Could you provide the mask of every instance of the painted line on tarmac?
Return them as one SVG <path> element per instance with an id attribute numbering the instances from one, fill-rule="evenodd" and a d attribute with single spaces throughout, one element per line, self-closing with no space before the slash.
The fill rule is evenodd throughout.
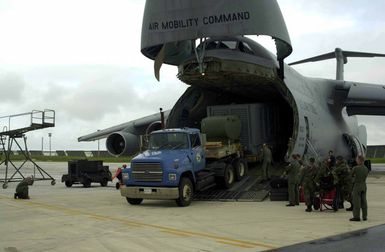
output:
<path id="1" fill-rule="evenodd" d="M 27 205 L 29 205 L 55 211 L 60 211 L 65 213 L 69 215 L 83 215 L 96 220 L 101 221 L 115 221 L 119 223 L 134 227 L 141 228 L 152 228 L 160 231 L 166 233 L 178 236 L 189 237 L 199 237 L 207 239 L 212 240 L 219 243 L 235 246 L 243 248 L 248 248 L 261 247 L 267 249 L 274 249 L 278 247 L 270 244 L 255 242 L 251 242 L 243 240 L 201 232 L 195 231 L 191 231 L 153 224 L 151 224 L 120 218 L 97 214 L 75 209 L 68 208 L 61 206 L 27 200 L 13 199 L 0 195 L 0 199 L 7 199 L 13 201 L 17 201 Z"/>

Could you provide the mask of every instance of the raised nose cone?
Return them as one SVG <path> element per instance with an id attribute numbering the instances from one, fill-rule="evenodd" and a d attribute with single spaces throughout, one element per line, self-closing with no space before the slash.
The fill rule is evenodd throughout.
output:
<path id="1" fill-rule="evenodd" d="M 229 37 L 233 37 L 245 35 L 265 35 L 270 36 L 275 40 L 277 49 L 277 58 L 280 62 L 292 52 L 290 40 L 282 14 L 276 0 L 218 0 L 214 1 L 200 0 L 147 0 L 144 13 L 142 28 L 141 50 L 143 54 L 151 59 L 156 59 L 162 49 L 162 54 L 161 61 L 167 64 L 177 65 L 181 64 L 192 55 L 194 55 L 195 43 L 195 39 L 218 37 L 224 36 Z"/>

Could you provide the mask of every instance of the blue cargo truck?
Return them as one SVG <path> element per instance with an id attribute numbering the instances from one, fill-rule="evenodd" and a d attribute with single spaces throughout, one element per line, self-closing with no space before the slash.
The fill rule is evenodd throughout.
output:
<path id="1" fill-rule="evenodd" d="M 243 152 L 243 147 L 239 139 L 241 131 L 241 123 L 239 117 L 234 115 L 226 116 L 212 116 L 203 119 L 201 123 L 202 133 L 199 129 L 191 128 L 165 129 L 152 132 L 149 136 L 147 150 L 139 154 L 132 159 L 130 167 L 124 170 L 122 174 L 123 184 L 120 190 L 122 196 L 132 205 L 138 205 L 145 199 L 168 199 L 175 200 L 178 206 L 189 206 L 196 191 L 201 191 L 219 184 L 226 188 L 230 188 L 236 180 L 240 180 L 247 174 L 248 168 Z"/>

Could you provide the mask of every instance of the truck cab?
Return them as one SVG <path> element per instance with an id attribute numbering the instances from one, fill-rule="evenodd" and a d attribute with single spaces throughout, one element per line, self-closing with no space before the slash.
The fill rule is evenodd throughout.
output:
<path id="1" fill-rule="evenodd" d="M 152 132 L 149 137 L 148 149 L 133 158 L 130 167 L 123 171 L 123 186 L 121 189 L 121 195 L 126 197 L 129 204 L 140 204 L 143 199 L 176 199 L 179 206 L 183 206 L 190 203 L 196 181 L 196 174 L 205 168 L 205 154 L 202 135 L 198 129 L 190 128 L 184 128 L 180 129 L 165 129 Z"/>

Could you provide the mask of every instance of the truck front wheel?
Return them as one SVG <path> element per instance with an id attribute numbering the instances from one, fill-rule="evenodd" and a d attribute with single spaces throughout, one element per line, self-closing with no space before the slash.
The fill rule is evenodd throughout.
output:
<path id="1" fill-rule="evenodd" d="M 66 188 L 67 187 L 71 187 L 73 183 L 72 182 L 67 180 L 68 181 L 65 181 Z"/>
<path id="2" fill-rule="evenodd" d="M 179 198 L 177 199 L 176 200 L 177 205 L 181 207 L 189 206 L 191 203 L 193 196 L 193 186 L 191 180 L 187 177 L 182 177 L 179 186 Z"/>
<path id="3" fill-rule="evenodd" d="M 143 199 L 141 198 L 130 198 L 126 197 L 127 202 L 132 205 L 138 205 L 142 203 Z"/>

